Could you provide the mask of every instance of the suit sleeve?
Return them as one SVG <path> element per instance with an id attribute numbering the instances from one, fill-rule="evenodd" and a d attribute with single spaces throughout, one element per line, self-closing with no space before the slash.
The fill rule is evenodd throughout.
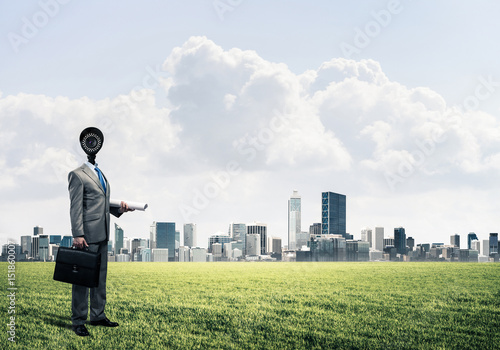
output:
<path id="1" fill-rule="evenodd" d="M 84 237 L 83 222 L 83 198 L 84 188 L 82 180 L 74 172 L 70 172 L 68 176 L 68 180 L 69 184 L 68 187 L 70 199 L 70 208 L 71 228 L 73 237 Z"/>

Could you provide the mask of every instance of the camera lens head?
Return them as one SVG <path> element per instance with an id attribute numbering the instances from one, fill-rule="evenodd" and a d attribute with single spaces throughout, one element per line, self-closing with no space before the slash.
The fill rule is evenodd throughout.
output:
<path id="1" fill-rule="evenodd" d="M 84 129 L 80 135 L 80 144 L 82 148 L 87 155 L 95 155 L 102 147 L 104 141 L 104 137 L 101 131 L 94 127 L 89 127 Z"/>

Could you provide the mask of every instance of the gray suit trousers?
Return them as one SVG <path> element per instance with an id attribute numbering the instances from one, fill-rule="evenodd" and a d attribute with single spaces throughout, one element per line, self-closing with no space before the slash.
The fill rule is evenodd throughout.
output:
<path id="1" fill-rule="evenodd" d="M 72 290 L 72 322 L 73 326 L 86 324 L 88 311 L 88 299 L 89 289 L 90 289 L 90 321 L 98 321 L 103 319 L 106 317 L 104 311 L 106 300 L 106 287 L 107 263 L 108 259 L 107 252 L 108 245 L 107 241 L 89 244 L 89 250 L 93 252 L 101 252 L 101 260 L 99 282 L 98 287 L 94 288 L 88 288 L 83 286 L 73 285 Z"/>

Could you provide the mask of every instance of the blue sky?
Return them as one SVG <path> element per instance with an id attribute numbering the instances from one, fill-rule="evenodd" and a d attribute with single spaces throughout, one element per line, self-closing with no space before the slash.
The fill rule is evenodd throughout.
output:
<path id="1" fill-rule="evenodd" d="M 303 197 L 303 231 L 319 219 L 319 199 L 321 190 L 336 191 L 348 195 L 348 230 L 358 237 L 362 226 L 384 226 L 388 237 L 393 228 L 402 225 L 418 242 L 439 240 L 448 243 L 450 234 L 476 231 L 481 239 L 496 231 L 498 155 L 500 77 L 497 18 L 499 2 L 407 1 L 184 1 L 58 2 L 54 1 L 3 2 L 0 14 L 0 124 L 4 141 L 0 153 L 1 196 L 20 205 L 1 204 L 0 239 L 30 233 L 33 225 L 42 225 L 50 234 L 68 234 L 69 220 L 65 220 L 68 202 L 63 172 L 81 160 L 73 141 L 87 123 L 98 123 L 107 117 L 112 124 L 102 156 L 103 168 L 118 195 L 152 202 L 148 213 L 134 213 L 119 221 L 129 237 L 146 237 L 152 220 L 185 222 L 181 208 L 192 205 L 195 195 L 232 161 L 242 168 L 200 212 L 188 219 L 199 224 L 199 245 L 206 246 L 206 237 L 218 231 L 226 232 L 230 221 L 267 221 L 271 235 L 282 237 L 286 245 L 286 201 L 295 188 Z M 250 162 L 234 150 L 267 128 L 277 113 L 289 121 L 284 132 L 276 132 Z M 400 175 L 405 175 L 395 188 L 388 185 L 387 174 Z M 116 107 L 127 107 L 133 121 L 115 113 Z M 133 92 L 150 87 L 147 98 L 137 99 Z M 36 28 L 28 39 L 23 31 L 27 21 Z M 344 46 L 356 47 L 356 52 L 346 57 Z M 57 180 L 39 180 L 48 173 Z M 413 167 L 405 173 L 405 158 Z M 125 145 L 135 141 L 141 148 Z M 443 133 L 447 141 L 436 142 Z M 423 153 L 423 164 L 416 158 Z M 28 214 L 18 206 L 30 209 Z"/>

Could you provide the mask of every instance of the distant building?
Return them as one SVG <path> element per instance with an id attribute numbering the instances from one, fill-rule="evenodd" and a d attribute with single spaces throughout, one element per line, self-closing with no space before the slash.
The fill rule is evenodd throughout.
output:
<path id="1" fill-rule="evenodd" d="M 305 231 L 304 231 L 297 234 L 296 247 L 297 250 L 301 249 L 305 246 L 307 247 L 308 242 L 310 238 L 310 236 L 309 232 Z"/>
<path id="2" fill-rule="evenodd" d="M 50 235 L 49 238 L 49 244 L 55 244 L 59 245 L 61 242 L 61 235 Z"/>
<path id="3" fill-rule="evenodd" d="M 35 259 L 39 257 L 39 237 L 38 235 L 34 235 L 32 238 L 31 251 L 30 256 Z"/>
<path id="4" fill-rule="evenodd" d="M 460 235 L 456 234 L 450 236 L 450 245 L 460 248 Z"/>
<path id="5" fill-rule="evenodd" d="M 205 248 L 195 247 L 196 248 L 192 248 L 192 261 L 195 262 L 207 262 L 207 251 Z"/>
<path id="6" fill-rule="evenodd" d="M 474 250 L 478 251 L 478 254 L 480 254 L 481 250 L 481 245 L 479 240 L 472 240 L 471 243 L 471 249 L 469 250 Z"/>
<path id="7" fill-rule="evenodd" d="M 124 234 L 123 230 L 120 226 L 115 223 L 115 250 L 114 248 L 115 254 L 119 254 L 121 248 L 124 248 Z"/>
<path id="8" fill-rule="evenodd" d="M 196 246 L 197 238 L 197 227 L 195 223 L 186 223 L 188 224 L 184 224 L 183 231 L 184 229 L 184 246 L 187 247 L 192 247 Z"/>
<path id="9" fill-rule="evenodd" d="M 489 257 L 489 239 L 486 239 L 482 241 L 482 249 L 481 251 L 483 256 Z"/>
<path id="10" fill-rule="evenodd" d="M 131 252 L 130 252 L 133 258 L 132 260 L 135 261 L 137 261 L 136 257 L 137 257 L 136 253 L 138 252 L 138 248 L 141 247 L 141 239 L 137 238 L 134 238 L 131 243 Z"/>
<path id="11" fill-rule="evenodd" d="M 372 230 L 369 228 L 365 228 L 361 230 L 361 240 L 367 242 L 369 242 L 369 247 L 372 248 L 373 246 Z"/>
<path id="12" fill-rule="evenodd" d="M 36 236 L 44 235 L 43 234 L 43 228 L 38 226 L 35 226 L 33 231 L 33 235 Z"/>
<path id="13" fill-rule="evenodd" d="M 150 262 L 152 261 L 151 256 L 151 249 L 142 247 L 141 248 L 140 252 L 141 256 L 141 261 L 144 262 Z"/>
<path id="14" fill-rule="evenodd" d="M 322 234 L 319 236 L 313 236 L 310 242 L 310 252 L 312 261 L 346 261 L 346 242 L 345 238 L 341 235 L 326 235 Z"/>
<path id="15" fill-rule="evenodd" d="M 288 249 L 292 250 L 301 248 L 297 244 L 297 240 L 298 236 L 301 232 L 301 198 L 298 194 L 298 192 L 294 190 L 288 202 Z"/>
<path id="16" fill-rule="evenodd" d="M 224 252 L 224 244 L 232 242 L 232 237 L 227 234 L 219 233 L 209 237 L 208 246 L 208 252 L 214 254 L 214 252 L 213 248 L 214 244 L 219 244 L 216 249 L 220 249 L 220 255 L 214 256 L 214 258 L 220 258 Z M 217 253 L 218 255 L 218 250 Z"/>
<path id="17" fill-rule="evenodd" d="M 228 232 L 230 237 L 232 237 L 232 249 L 237 249 L 241 250 L 242 254 L 245 255 L 246 253 L 246 224 L 240 223 L 231 223 L 229 226 L 229 230 Z"/>
<path id="18" fill-rule="evenodd" d="M 23 253 L 27 255 L 28 257 L 31 253 L 31 236 L 27 235 L 28 236 L 21 236 L 21 253 Z"/>
<path id="19" fill-rule="evenodd" d="M 379 251 L 383 251 L 384 249 L 384 228 L 382 227 L 375 227 L 375 242 L 374 246 L 375 250 Z"/>
<path id="20" fill-rule="evenodd" d="M 176 248 L 178 249 L 179 243 L 176 239 L 178 235 L 177 235 L 174 222 L 154 222 L 155 227 L 153 231 L 154 231 L 156 235 L 155 240 L 156 244 L 156 248 L 163 249 L 168 249 L 169 261 L 176 261 L 176 257 L 177 253 Z"/>
<path id="21" fill-rule="evenodd" d="M 312 223 L 314 224 L 310 225 L 309 232 L 310 235 L 320 235 L 321 233 L 321 223 Z"/>
<path id="22" fill-rule="evenodd" d="M 250 235 L 254 235 L 258 234 L 260 237 L 260 253 L 256 255 L 265 255 L 267 251 L 267 225 L 262 223 L 254 223 L 252 224 L 247 224 L 247 240 Z M 254 255 L 252 254 L 251 254 L 247 252 L 248 255 Z M 247 247 L 248 249 L 248 245 L 247 243 Z"/>
<path id="23" fill-rule="evenodd" d="M 156 243 L 157 234 L 156 231 L 156 222 L 153 222 L 152 226 L 151 224 L 150 227 L 150 240 L 149 247 L 150 249 L 154 249 L 157 248 Z"/>
<path id="24" fill-rule="evenodd" d="M 169 256 L 168 249 L 164 248 L 153 248 L 155 249 L 151 249 L 151 255 L 152 261 L 157 262 L 168 262 L 169 260 Z"/>
<path id="25" fill-rule="evenodd" d="M 364 241 L 360 241 L 348 240 L 346 243 L 346 261 L 369 261 L 369 242 Z"/>
<path id="26" fill-rule="evenodd" d="M 261 247 L 260 245 L 261 241 L 260 234 L 256 233 L 258 234 L 247 234 L 246 242 L 247 244 L 246 249 L 248 257 L 249 256 L 261 255 Z"/>
<path id="27" fill-rule="evenodd" d="M 272 253 L 281 254 L 282 252 L 282 239 L 277 237 L 273 237 L 272 240 Z"/>
<path id="28" fill-rule="evenodd" d="M 344 195 L 332 192 L 322 192 L 322 234 L 331 234 L 342 235 L 345 239 L 346 235 L 346 196 Z"/>
<path id="29" fill-rule="evenodd" d="M 40 261 L 49 261 L 49 237 L 46 235 L 40 235 L 38 236 L 39 240 L 39 257 Z"/>
<path id="30" fill-rule="evenodd" d="M 384 244 L 383 242 L 384 249 L 383 249 L 384 251 L 387 246 L 391 246 L 393 247 L 395 246 L 394 239 L 395 238 L 384 238 L 383 240 Z"/>
<path id="31" fill-rule="evenodd" d="M 409 251 L 413 251 L 415 246 L 415 242 L 413 238 L 414 237 L 409 237 L 406 239 L 406 243 L 408 250 Z"/>
<path id="32" fill-rule="evenodd" d="M 190 262 L 191 260 L 191 248 L 186 246 L 182 246 L 180 247 L 179 248 L 179 262 Z"/>
<path id="33" fill-rule="evenodd" d="M 63 236 L 61 242 L 60 246 L 63 247 L 70 247 L 72 246 L 73 238 L 72 236 Z"/>
<path id="34" fill-rule="evenodd" d="M 498 254 L 498 233 L 490 233 L 489 242 L 489 256 L 493 256 Z"/>
<path id="35" fill-rule="evenodd" d="M 115 257 L 115 261 L 118 262 L 129 262 L 130 260 L 130 255 L 128 254 L 117 254 Z M 122 249 L 124 249 L 123 247 Z"/>
<path id="36" fill-rule="evenodd" d="M 472 249 L 471 246 L 471 242 L 474 240 L 479 240 L 477 236 L 474 232 L 472 232 L 468 234 L 468 242 L 467 249 Z"/>
<path id="37" fill-rule="evenodd" d="M 478 251 L 474 250 L 466 249 L 460 249 L 459 252 L 459 261 L 464 262 L 478 262 Z"/>
<path id="38" fill-rule="evenodd" d="M 406 248 L 406 237 L 405 230 L 403 227 L 399 227 L 394 229 L 394 245 L 398 254 L 404 255 L 407 253 Z"/>
<path id="39" fill-rule="evenodd" d="M 215 261 L 220 261 L 222 257 L 222 249 L 223 245 L 220 243 L 213 243 L 211 246 L 211 252 Z"/>

